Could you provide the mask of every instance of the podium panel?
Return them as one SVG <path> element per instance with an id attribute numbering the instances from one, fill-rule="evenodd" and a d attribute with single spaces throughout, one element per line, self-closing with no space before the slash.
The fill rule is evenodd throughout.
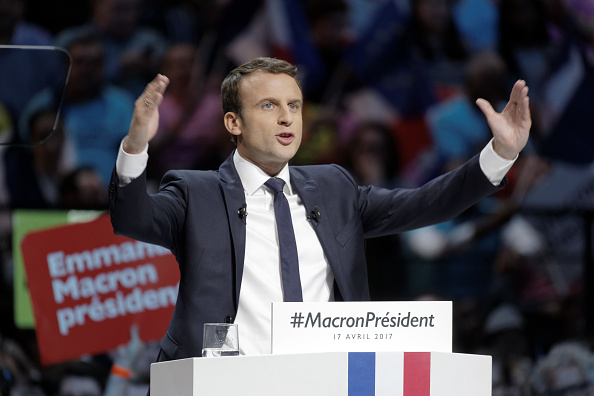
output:
<path id="1" fill-rule="evenodd" d="M 491 395 L 492 360 L 490 356 L 434 352 L 330 352 L 302 354 L 246 356 L 211 358 L 192 358 L 151 364 L 151 396 L 238 396 L 277 396 L 431 396 L 476 396 Z"/>

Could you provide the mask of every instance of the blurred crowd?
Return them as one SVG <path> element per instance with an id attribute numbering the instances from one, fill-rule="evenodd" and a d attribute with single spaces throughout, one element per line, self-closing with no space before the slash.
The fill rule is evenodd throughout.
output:
<path id="1" fill-rule="evenodd" d="M 0 0 L 0 236 L 2 276 L 0 303 L 0 395 L 129 395 L 146 393 L 149 363 L 156 358 L 155 345 L 139 345 L 132 330 L 130 345 L 100 356 L 89 356 L 54 367 L 40 366 L 33 330 L 18 329 L 13 321 L 12 284 L 11 212 L 18 209 L 107 209 L 107 186 L 121 140 L 126 135 L 136 97 L 157 72 L 167 75 L 171 81 L 161 106 L 159 131 L 150 145 L 147 175 L 151 188 L 157 190 L 161 176 L 170 168 L 215 169 L 235 148 L 223 126 L 219 94 L 221 79 L 234 67 L 257 56 L 276 56 L 297 64 L 305 98 L 303 144 L 292 164 L 336 163 L 345 166 L 362 185 L 414 188 L 476 155 L 490 139 L 490 130 L 474 100 L 484 98 L 501 110 L 516 79 L 528 81 L 533 126 L 529 144 L 508 176 L 510 186 L 452 221 L 400 235 L 369 240 L 366 245 L 372 295 L 375 300 L 445 299 L 454 301 L 454 351 L 493 355 L 493 395 L 594 395 L 594 307 L 588 290 L 587 265 L 592 266 L 594 203 L 594 0 L 66 0 L 54 3 L 37 0 Z M 40 50 L 9 51 L 1 46 L 59 46 L 70 56 L 48 56 Z M 131 370 L 126 377 L 110 369 L 115 365 Z"/>

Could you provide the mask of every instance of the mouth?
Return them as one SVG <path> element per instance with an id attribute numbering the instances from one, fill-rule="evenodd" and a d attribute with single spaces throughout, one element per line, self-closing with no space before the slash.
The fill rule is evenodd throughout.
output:
<path id="1" fill-rule="evenodd" d="M 287 145 L 291 143 L 294 139 L 294 133 L 290 132 L 283 132 L 276 135 L 278 141 L 282 144 Z"/>

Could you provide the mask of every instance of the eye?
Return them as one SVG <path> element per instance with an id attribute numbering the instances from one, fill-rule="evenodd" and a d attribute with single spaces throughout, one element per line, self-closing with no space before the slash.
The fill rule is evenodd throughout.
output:
<path id="1" fill-rule="evenodd" d="M 274 105 L 271 103 L 264 103 L 262 106 L 263 109 L 273 109 Z"/>
<path id="2" fill-rule="evenodd" d="M 290 109 L 294 111 L 296 111 L 300 109 L 300 104 L 296 103 L 292 103 L 290 104 L 289 105 L 289 109 Z"/>

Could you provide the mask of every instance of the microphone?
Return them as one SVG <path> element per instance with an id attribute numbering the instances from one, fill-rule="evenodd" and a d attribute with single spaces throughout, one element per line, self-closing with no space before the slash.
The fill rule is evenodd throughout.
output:
<path id="1" fill-rule="evenodd" d="M 307 219 L 311 219 L 317 221 L 319 221 L 322 217 L 321 213 L 318 206 L 315 206 L 314 208 L 307 217 Z"/>
<path id="2" fill-rule="evenodd" d="M 244 224 L 246 223 L 247 211 L 247 203 L 243 203 L 241 207 L 239 208 L 237 213 L 238 213 L 239 218 L 244 222 Z"/>

